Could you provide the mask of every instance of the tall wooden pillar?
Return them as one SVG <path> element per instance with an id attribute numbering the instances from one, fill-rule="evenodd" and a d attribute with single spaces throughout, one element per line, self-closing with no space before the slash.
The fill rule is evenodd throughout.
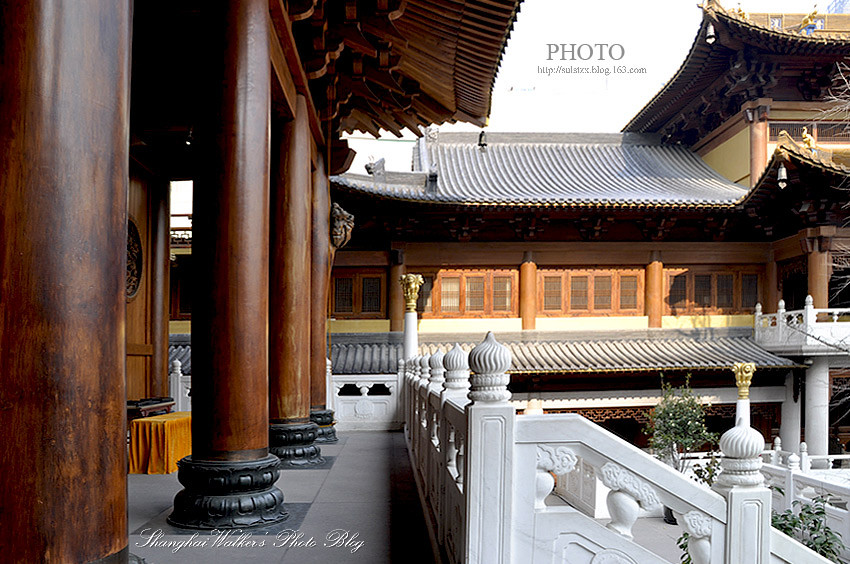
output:
<path id="1" fill-rule="evenodd" d="M 299 465 L 321 462 L 319 449 L 314 443 L 319 426 L 310 421 L 311 383 L 311 220 L 313 212 L 310 133 L 305 97 L 297 95 L 295 117 L 280 128 L 278 150 L 279 166 L 274 178 L 272 191 L 271 286 L 272 290 L 269 320 L 269 381 L 270 431 L 271 451 L 280 458 L 284 465 Z"/>
<path id="2" fill-rule="evenodd" d="M 313 173 L 312 192 L 312 215 L 311 232 L 312 244 L 311 267 L 311 296 L 310 313 L 311 317 L 310 358 L 310 378 L 311 382 L 310 411 L 326 409 L 327 343 L 327 316 L 331 268 L 330 229 L 330 200 L 328 180 L 323 157 L 320 152 L 317 161 L 317 166 Z"/>
<path id="3" fill-rule="evenodd" d="M 0 12 L 0 266 L 0 425 L 5 431 L 0 445 L 0 527 L 3 531 L 2 560 L 9 562 L 127 562 L 125 351 L 124 317 L 129 155 L 130 3 L 105 0 L 75 2 L 35 1 L 3 3 Z"/>
<path id="4" fill-rule="evenodd" d="M 750 187 L 754 186 L 764 171 L 767 165 L 768 151 L 767 146 L 769 134 L 768 127 L 768 122 L 766 118 L 766 112 L 762 112 L 760 108 L 756 108 L 749 111 L 753 112 L 753 120 L 750 124 Z"/>
<path id="5" fill-rule="evenodd" d="M 404 317 L 405 307 L 402 287 L 398 280 L 406 273 L 406 267 L 401 259 L 397 264 L 391 264 L 389 273 L 388 288 L 388 308 L 390 323 L 390 331 L 404 331 Z M 398 252 L 403 258 L 403 250 Z"/>
<path id="6" fill-rule="evenodd" d="M 763 313 L 775 313 L 777 310 L 779 298 L 778 266 L 772 250 L 766 264 L 766 276 L 764 291 L 763 295 L 765 296 L 763 306 Z"/>
<path id="7" fill-rule="evenodd" d="M 268 452 L 267 367 L 270 82 L 268 6 L 265 0 L 231 0 L 205 4 L 202 10 L 208 43 L 203 64 L 206 98 L 200 102 L 196 127 L 196 171 L 193 202 L 193 230 L 192 417 L 192 455 L 179 461 L 179 478 L 185 489 L 177 494 L 169 523 L 188 528 L 231 528 L 273 523 L 285 518 L 282 492 L 273 486 L 279 474 L 279 460 Z"/>
<path id="8" fill-rule="evenodd" d="M 828 289 L 830 274 L 830 252 L 817 247 L 817 240 L 813 240 L 814 248 L 807 254 L 808 288 L 808 293 L 813 297 L 813 304 L 815 308 L 828 308 L 829 291 Z"/>
<path id="9" fill-rule="evenodd" d="M 533 256 L 531 252 L 526 252 L 523 257 L 523 261 L 520 267 L 519 293 L 520 297 L 519 302 L 520 315 L 523 330 L 534 330 L 536 327 L 537 303 L 537 265 L 533 260 Z"/>
<path id="10" fill-rule="evenodd" d="M 160 181 L 153 187 L 150 224 L 151 238 L 151 251 L 150 280 L 152 287 L 151 327 L 153 351 L 151 373 L 151 395 L 155 397 L 169 396 L 168 365 L 168 337 L 170 274 L 170 188 L 168 182 Z"/>
<path id="11" fill-rule="evenodd" d="M 659 251 L 652 251 L 650 257 L 649 262 L 646 268 L 645 279 L 645 308 L 648 319 L 648 326 L 651 328 L 660 328 L 662 325 L 663 303 L 663 264 L 661 260 L 661 255 Z"/>

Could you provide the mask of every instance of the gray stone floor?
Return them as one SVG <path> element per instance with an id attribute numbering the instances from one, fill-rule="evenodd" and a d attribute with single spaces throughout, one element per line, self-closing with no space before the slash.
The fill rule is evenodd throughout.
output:
<path id="1" fill-rule="evenodd" d="M 277 485 L 282 490 L 291 515 L 285 523 L 261 530 L 223 536 L 204 531 L 177 531 L 165 523 L 174 496 L 181 488 L 176 475 L 129 475 L 129 515 L 130 551 L 150 564 L 185 563 L 217 564 L 222 563 L 340 564 L 351 563 L 376 564 L 399 562 L 415 564 L 433 562 L 425 525 L 401 432 L 340 432 L 340 443 L 322 445 L 322 454 L 333 459 L 322 469 L 283 470 Z"/>
<path id="2" fill-rule="evenodd" d="M 193 563 L 216 564 L 256 563 L 261 564 L 384 564 L 389 563 L 422 564 L 434 562 L 402 432 L 344 432 L 338 444 L 322 445 L 322 453 L 330 462 L 321 469 L 283 470 L 277 484 L 284 494 L 291 517 L 282 524 L 264 529 L 223 536 L 204 531 L 197 532 L 174 529 L 165 522 L 174 496 L 181 488 L 176 475 L 129 475 L 129 524 L 131 553 L 144 558 L 147 564 Z M 638 519 L 633 531 L 637 542 L 672 563 L 678 563 L 680 553 L 674 542 L 681 533 L 681 527 L 666 525 L 659 516 Z"/>

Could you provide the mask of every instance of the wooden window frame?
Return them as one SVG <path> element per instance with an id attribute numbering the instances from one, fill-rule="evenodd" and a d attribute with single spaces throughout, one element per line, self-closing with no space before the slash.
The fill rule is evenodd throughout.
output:
<path id="1" fill-rule="evenodd" d="M 514 318 L 519 316 L 519 270 L 514 268 L 471 269 L 445 268 L 447 269 L 417 269 L 424 275 L 433 276 L 433 282 L 430 312 L 420 312 L 421 318 L 426 319 L 455 318 Z M 466 311 L 466 280 L 473 277 L 484 277 L 484 311 Z M 509 277 L 511 281 L 511 290 L 510 311 L 493 311 L 493 277 Z M 445 312 L 442 308 L 442 278 L 455 278 L 459 278 L 460 287 L 459 302 L 459 312 Z"/>
<path id="2" fill-rule="evenodd" d="M 757 303 L 762 302 L 762 285 L 764 278 L 764 269 L 747 265 L 697 265 L 695 266 L 673 266 L 664 268 L 664 315 L 672 316 L 683 315 L 747 315 L 753 313 L 754 308 L 746 308 L 742 306 L 743 291 L 742 276 L 746 275 L 757 275 Z M 711 275 L 711 304 L 706 307 L 695 305 L 695 288 L 694 277 Z M 717 285 L 718 275 L 733 275 L 732 285 L 733 303 L 731 307 L 717 307 L 717 300 L 718 296 Z M 672 307 L 669 302 L 670 291 L 673 277 L 683 274 L 686 276 L 686 304 L 682 307 Z"/>
<path id="3" fill-rule="evenodd" d="M 640 267 L 624 267 L 620 268 L 538 268 L 537 289 L 538 303 L 537 316 L 542 317 L 607 317 L 640 316 L 644 315 L 644 299 L 645 269 Z M 581 276 L 588 277 L 587 309 L 571 309 L 571 278 Z M 552 309 L 548 310 L 544 309 L 545 297 L 545 277 L 561 277 L 561 308 L 557 310 Z M 636 280 L 636 308 L 623 309 L 620 304 L 620 282 L 622 277 L 634 276 Z M 611 308 L 596 308 L 595 284 L 596 278 L 611 276 Z"/>
<path id="4" fill-rule="evenodd" d="M 169 287 L 169 320 L 191 320 L 191 312 L 188 313 L 180 311 L 180 305 L 183 299 L 190 300 L 190 292 L 187 287 L 191 273 L 191 268 L 189 264 L 191 260 L 191 255 L 176 255 L 176 259 L 171 267 Z"/>
<path id="5" fill-rule="evenodd" d="M 330 316 L 336 319 L 386 319 L 387 313 L 387 277 L 385 269 L 373 268 L 356 269 L 346 268 L 335 268 L 332 272 L 330 291 Z M 362 292 L 362 282 L 363 278 L 376 278 L 380 280 L 380 312 L 362 312 L 363 297 Z M 335 295 L 336 279 L 347 278 L 352 279 L 352 286 L 353 312 L 336 312 Z"/>

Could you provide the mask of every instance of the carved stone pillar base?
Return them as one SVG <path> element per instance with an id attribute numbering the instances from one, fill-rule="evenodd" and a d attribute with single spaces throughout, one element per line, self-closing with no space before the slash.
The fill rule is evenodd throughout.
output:
<path id="1" fill-rule="evenodd" d="M 334 411 L 325 409 L 327 410 L 315 410 L 310 412 L 310 419 L 319 426 L 316 441 L 318 443 L 334 443 L 338 442 L 338 438 L 336 434 L 334 423 Z"/>
<path id="2" fill-rule="evenodd" d="M 319 427 L 313 422 L 270 425 L 270 452 L 279 457 L 283 466 L 298 467 L 323 463 L 320 448 L 315 444 Z"/>
<path id="3" fill-rule="evenodd" d="M 167 518 L 168 523 L 177 527 L 195 529 L 228 529 L 270 525 L 284 520 L 289 516 L 283 505 L 284 497 L 281 491 L 274 485 L 279 476 L 280 460 L 272 454 L 258 460 L 240 461 L 215 461 L 193 460 L 191 454 L 178 462 L 178 479 L 184 487 L 174 498 L 174 511 Z"/>

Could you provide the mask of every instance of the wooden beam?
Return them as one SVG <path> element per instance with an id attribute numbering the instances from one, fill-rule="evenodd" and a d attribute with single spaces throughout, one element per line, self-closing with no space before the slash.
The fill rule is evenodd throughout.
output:
<path id="1" fill-rule="evenodd" d="M 270 18 L 269 22 L 270 32 L 270 55 L 272 67 L 282 90 L 284 99 L 289 112 L 290 117 L 295 115 L 295 100 L 297 91 L 292 74 L 289 69 L 280 40 Z"/>
<path id="2" fill-rule="evenodd" d="M 269 5 L 272 25 L 281 47 L 290 72 L 293 78 L 297 92 L 305 97 L 310 130 L 318 146 L 325 147 L 326 142 L 309 86 L 308 80 L 297 49 L 292 29 L 292 24 L 282 0 L 270 0 Z"/>

